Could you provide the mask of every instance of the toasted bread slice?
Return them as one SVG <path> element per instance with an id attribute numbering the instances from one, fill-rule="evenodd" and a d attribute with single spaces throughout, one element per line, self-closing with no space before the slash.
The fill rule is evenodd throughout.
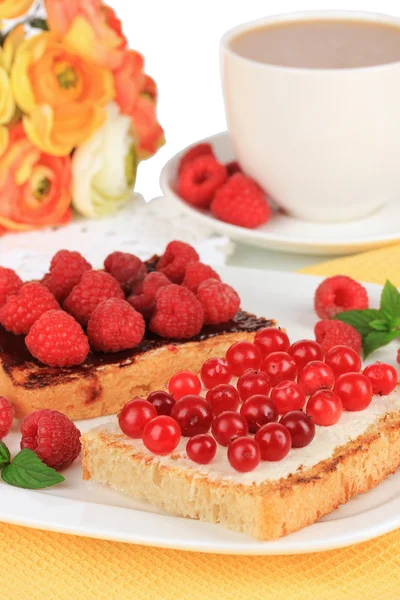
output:
<path id="1" fill-rule="evenodd" d="M 115 419 L 107 425 L 94 429 L 82 436 L 83 478 L 109 485 L 119 491 L 162 507 L 171 513 L 214 523 L 220 523 L 226 527 L 266 541 L 286 535 L 312 523 L 334 510 L 354 496 L 372 489 L 400 466 L 400 392 L 396 390 L 388 397 L 375 397 L 369 408 L 357 413 L 344 413 L 339 423 L 331 427 L 318 427 L 313 442 L 305 448 L 292 449 L 287 457 L 278 463 L 262 462 L 253 472 L 241 474 L 233 470 L 226 459 L 226 448 L 219 447 L 216 458 L 210 465 L 200 466 L 190 461 L 185 454 L 185 438 L 175 452 L 165 457 L 156 456 L 147 451 L 140 440 L 133 440 L 122 434 Z"/>
<path id="2" fill-rule="evenodd" d="M 90 353 L 86 361 L 78 367 L 56 368 L 42 365 L 29 354 L 22 336 L 15 336 L 0 328 L 0 392 L 12 402 L 18 418 L 22 418 L 32 411 L 47 408 L 61 411 L 72 419 L 86 419 L 116 413 L 127 401 L 136 396 L 147 396 L 150 391 L 161 388 L 166 385 L 170 377 L 178 370 L 189 369 L 197 372 L 208 357 L 224 355 L 228 347 L 235 341 L 253 339 L 255 331 L 275 324 L 271 321 L 240 311 L 233 320 L 221 325 L 204 327 L 198 336 L 186 341 L 168 341 L 148 333 L 142 343 L 134 349 L 112 354 Z"/>

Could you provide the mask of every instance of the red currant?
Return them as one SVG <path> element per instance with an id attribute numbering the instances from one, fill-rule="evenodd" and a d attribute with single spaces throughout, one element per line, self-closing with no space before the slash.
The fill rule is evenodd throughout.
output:
<path id="1" fill-rule="evenodd" d="M 195 395 L 186 395 L 175 403 L 171 411 L 171 417 L 175 419 L 179 425 L 183 436 L 186 437 L 191 437 L 195 435 L 207 433 L 210 428 L 213 418 L 213 413 L 212 408 L 208 402 L 202 397 Z"/>
<path id="2" fill-rule="evenodd" d="M 352 348 L 343 345 L 339 345 L 331 348 L 327 353 L 325 359 L 326 364 L 330 366 L 336 378 L 345 373 L 354 372 L 359 372 L 361 369 L 361 359 L 358 353 Z"/>
<path id="3" fill-rule="evenodd" d="M 261 362 L 261 355 L 260 351 L 255 344 L 245 341 L 234 343 L 227 351 L 226 356 L 227 362 L 233 374 L 239 377 L 248 369 L 259 369 Z"/>
<path id="4" fill-rule="evenodd" d="M 220 384 L 207 391 L 206 398 L 207 402 L 209 402 L 213 410 L 214 415 L 217 416 L 225 411 L 235 411 L 238 409 L 240 402 L 238 392 L 234 386 L 227 384 Z"/>
<path id="5" fill-rule="evenodd" d="M 279 423 L 268 423 L 260 428 L 255 435 L 255 439 L 258 443 L 260 447 L 261 455 L 262 460 L 274 462 L 282 460 L 288 453 L 292 445 L 290 433 L 288 429 Z"/>
<path id="6" fill-rule="evenodd" d="M 274 352 L 288 352 L 290 345 L 290 340 L 286 333 L 278 328 L 269 327 L 269 328 L 263 329 L 256 333 L 254 343 L 259 349 L 263 358 Z"/>
<path id="7" fill-rule="evenodd" d="M 261 456 L 259 444 L 252 438 L 248 437 L 240 437 L 229 443 L 227 454 L 228 460 L 231 466 L 238 472 L 248 472 L 254 470 L 260 462 Z"/>
<path id="8" fill-rule="evenodd" d="M 191 460 L 199 464 L 207 464 L 211 462 L 215 456 L 217 448 L 217 444 L 213 437 L 207 434 L 199 434 L 189 439 L 186 445 L 186 453 Z"/>
<path id="9" fill-rule="evenodd" d="M 139 398 L 137 398 L 130 401 L 123 407 L 118 416 L 119 425 L 123 433 L 132 438 L 140 438 L 146 424 L 157 416 L 157 412 L 154 406 L 146 400 Z"/>
<path id="10" fill-rule="evenodd" d="M 205 387 L 208 389 L 212 388 L 220 384 L 227 384 L 231 381 L 232 377 L 232 373 L 227 363 L 223 360 L 219 358 L 210 358 L 202 364 L 201 373 L 201 378 Z"/>
<path id="11" fill-rule="evenodd" d="M 212 433 L 216 441 L 223 446 L 228 446 L 232 441 L 238 437 L 248 435 L 248 427 L 246 419 L 241 415 L 235 412 L 230 411 L 226 411 L 217 416 L 212 423 Z"/>
<path id="12" fill-rule="evenodd" d="M 280 420 L 280 423 L 287 428 L 291 436 L 292 443 L 292 447 L 297 448 L 304 447 L 311 443 L 315 435 L 315 425 L 311 418 L 303 412 L 298 410 L 294 410 L 283 415 Z"/>
<path id="13" fill-rule="evenodd" d="M 325 426 L 331 426 L 338 422 L 343 412 L 343 405 L 338 395 L 330 390 L 319 390 L 310 397 L 307 404 L 306 411 L 307 415 L 312 418 L 316 425 Z"/>
<path id="14" fill-rule="evenodd" d="M 269 393 L 271 386 L 268 376 L 263 371 L 247 370 L 238 380 L 236 385 L 241 400 L 245 401 L 253 395 L 258 394 L 266 395 Z"/>
<path id="15" fill-rule="evenodd" d="M 173 451 L 178 445 L 181 438 L 181 432 L 178 423 L 172 418 L 166 415 L 162 415 L 156 417 L 145 426 L 142 436 L 143 443 L 148 450 L 158 455 L 166 455 Z"/>
<path id="16" fill-rule="evenodd" d="M 335 382 L 335 378 L 332 370 L 326 363 L 319 361 L 311 361 L 304 366 L 299 373 L 297 381 L 303 388 L 306 395 L 313 395 L 317 390 L 324 389 L 332 389 Z"/>
<path id="17" fill-rule="evenodd" d="M 347 373 L 340 376 L 336 381 L 334 388 L 334 392 L 340 397 L 344 409 L 350 411 L 357 411 L 362 410 L 368 407 L 372 400 L 372 385 L 369 379 L 365 375 L 358 373 Z"/>
<path id="18" fill-rule="evenodd" d="M 240 409 L 240 414 L 247 420 L 249 431 L 254 434 L 261 426 L 269 422 L 276 421 L 278 420 L 278 413 L 274 404 L 267 396 L 258 394 L 247 399 Z"/>
<path id="19" fill-rule="evenodd" d="M 199 378 L 196 374 L 191 371 L 180 371 L 172 376 L 169 382 L 168 386 L 168 390 L 171 395 L 177 400 L 178 400 L 184 396 L 191 394 L 199 394 L 201 390 L 201 382 Z"/>
<path id="20" fill-rule="evenodd" d="M 156 409 L 158 415 L 170 415 L 172 407 L 176 403 L 173 397 L 165 391 L 160 390 L 150 393 L 147 399 Z"/>
<path id="21" fill-rule="evenodd" d="M 391 393 L 395 388 L 398 382 L 398 374 L 396 369 L 391 365 L 384 363 L 376 362 L 375 364 L 369 365 L 364 369 L 363 374 L 370 380 L 374 394 L 387 395 Z"/>
<path id="22" fill-rule="evenodd" d="M 279 414 L 284 414 L 291 411 L 302 409 L 306 402 L 306 396 L 302 387 L 297 383 L 293 381 L 283 381 L 276 385 L 271 392 L 271 399 L 274 403 Z"/>
<path id="23" fill-rule="evenodd" d="M 266 357 L 262 363 L 261 370 L 267 374 L 273 387 L 282 381 L 287 380 L 295 380 L 297 373 L 297 366 L 295 361 L 288 353 L 282 352 L 273 352 Z"/>
<path id="24" fill-rule="evenodd" d="M 315 360 L 323 361 L 323 353 L 320 345 L 315 341 L 306 339 L 302 339 L 292 344 L 287 352 L 295 359 L 296 363 L 299 370 L 305 366 L 308 363 Z"/>

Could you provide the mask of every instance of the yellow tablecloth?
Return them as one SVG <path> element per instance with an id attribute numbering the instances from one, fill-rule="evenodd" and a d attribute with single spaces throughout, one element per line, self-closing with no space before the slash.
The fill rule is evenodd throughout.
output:
<path id="1" fill-rule="evenodd" d="M 400 530 L 372 541 L 345 549 L 316 554 L 289 557 L 235 557 L 186 553 L 82 538 L 0 524 L 0 553 L 1 559 L 0 596 L 2 600 L 190 600 L 196 599 L 247 600 L 342 600 L 393 600 L 400 599 Z M 383 283 L 387 277 L 400 287 L 400 245 L 389 248 L 331 261 L 303 271 L 323 275 L 343 273 L 365 281 Z"/>

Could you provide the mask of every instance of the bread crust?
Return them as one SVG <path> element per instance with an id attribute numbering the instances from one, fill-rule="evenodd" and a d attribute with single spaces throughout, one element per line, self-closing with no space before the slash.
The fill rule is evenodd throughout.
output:
<path id="1" fill-rule="evenodd" d="M 120 442 L 102 430 L 93 430 L 82 436 L 82 450 L 83 478 L 110 485 L 116 490 L 157 505 L 169 512 L 187 517 L 220 524 L 230 529 L 248 534 L 261 540 L 272 540 L 288 534 L 313 523 L 323 516 L 330 513 L 353 497 L 374 488 L 389 475 L 394 473 L 400 466 L 400 414 L 396 412 L 384 416 L 355 440 L 336 449 L 332 457 L 319 463 L 312 468 L 294 474 L 278 481 L 267 481 L 259 485 L 243 485 L 223 480 L 214 480 L 181 466 L 173 467 L 161 464 L 151 456 L 142 453 L 133 447 Z"/>
<path id="2" fill-rule="evenodd" d="M 232 332 L 217 335 L 204 340 L 182 343 L 173 343 L 135 355 L 134 359 L 130 361 L 103 363 L 91 368 L 65 369 L 46 368 L 33 363 L 17 365 L 11 369 L 7 369 L 4 355 L 0 357 L 0 391 L 13 404 L 17 418 L 22 418 L 33 411 L 45 408 L 61 411 L 72 419 L 86 419 L 117 413 L 125 403 L 134 397 L 145 397 L 153 390 L 163 388 L 173 374 L 179 370 L 189 369 L 198 372 L 206 359 L 212 356 L 223 356 L 230 345 L 236 341 L 253 339 L 255 332 Z"/>

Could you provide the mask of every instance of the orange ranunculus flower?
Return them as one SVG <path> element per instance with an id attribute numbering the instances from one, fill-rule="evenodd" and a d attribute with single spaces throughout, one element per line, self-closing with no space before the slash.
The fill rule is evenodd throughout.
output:
<path id="1" fill-rule="evenodd" d="M 122 25 L 121 21 L 116 14 L 113 8 L 105 4 L 103 4 L 101 8 L 105 17 L 106 22 L 108 26 L 116 33 L 120 40 L 121 48 L 126 48 L 128 44 L 127 38 L 125 36 L 123 32 Z"/>
<path id="2" fill-rule="evenodd" d="M 120 108 L 122 114 L 131 115 L 135 109 L 144 80 L 144 71 L 143 73 L 144 61 L 143 56 L 134 50 L 128 50 L 124 53 L 122 62 L 118 69 L 114 70 L 114 79 L 116 95 L 115 99 Z"/>
<path id="3" fill-rule="evenodd" d="M 35 0 L 0 0 L 0 19 L 12 19 L 20 16 L 27 12 L 32 5 Z"/>
<path id="4" fill-rule="evenodd" d="M 156 102 L 158 98 L 158 92 L 157 87 L 155 82 L 151 77 L 146 74 L 145 73 L 144 77 L 142 89 L 142 93 L 148 95 L 152 100 Z"/>
<path id="5" fill-rule="evenodd" d="M 32 142 L 44 152 L 56 156 L 65 156 L 87 139 L 104 122 L 106 115 L 105 106 L 115 95 L 114 84 L 112 74 L 107 70 L 90 63 L 58 40 L 54 34 L 45 32 L 24 41 L 17 51 L 11 73 L 12 86 L 17 105 L 25 114 L 23 120 L 25 131 Z"/>
<path id="6" fill-rule="evenodd" d="M 70 157 L 54 157 L 43 153 L 27 138 L 21 123 L 10 129 L 8 146 L 0 161 L 0 229 L 23 231 L 47 225 L 61 224 L 69 221 L 71 217 L 70 205 L 71 201 L 71 162 Z"/>
<path id="7" fill-rule="evenodd" d="M 9 134 L 8 129 L 5 125 L 0 125 L 0 157 L 2 156 L 7 148 L 9 139 Z"/>
<path id="8" fill-rule="evenodd" d="M 139 159 L 145 159 L 151 156 L 165 143 L 164 132 L 157 119 L 156 110 L 156 105 L 153 99 L 149 97 L 146 93 L 141 93 L 131 117 L 135 135 L 137 140 L 138 148 L 138 155 Z"/>
<path id="9" fill-rule="evenodd" d="M 114 11 L 102 5 L 101 0 L 45 0 L 49 30 L 62 38 L 64 42 L 82 56 L 101 66 L 111 69 L 117 68 L 122 59 L 123 51 L 127 43 Z"/>
<path id="10" fill-rule="evenodd" d="M 7 34 L 3 45 L 0 49 L 0 157 L 7 148 L 9 135 L 8 130 L 8 126 L 16 117 L 16 105 L 11 85 L 10 72 L 14 57 L 19 45 L 23 42 L 25 33 L 23 25 L 18 25 Z"/>
<path id="11" fill-rule="evenodd" d="M 6 126 L 15 118 L 16 106 L 11 84 L 10 73 L 15 54 L 19 45 L 23 42 L 24 36 L 24 29 L 22 25 L 19 25 L 6 35 L 4 43 L 2 47 L 0 46 L 0 136 L 0 156 L 5 149 L 4 144 L 7 137 Z"/>
<path id="12" fill-rule="evenodd" d="M 73 0 L 45 0 L 45 5 L 47 16 L 47 22 L 50 30 L 60 36 L 64 36 L 66 34 L 74 19 L 79 13 L 85 2 L 89 10 L 97 10 L 101 0 Z"/>
<path id="13" fill-rule="evenodd" d="M 115 100 L 119 106 L 121 113 L 131 117 L 137 142 L 139 159 L 147 158 L 155 153 L 164 142 L 164 134 L 163 130 L 158 122 L 156 112 L 157 90 L 154 80 L 144 72 L 144 60 L 141 54 L 132 50 L 126 50 L 121 64 L 113 73 L 116 93 Z"/>

